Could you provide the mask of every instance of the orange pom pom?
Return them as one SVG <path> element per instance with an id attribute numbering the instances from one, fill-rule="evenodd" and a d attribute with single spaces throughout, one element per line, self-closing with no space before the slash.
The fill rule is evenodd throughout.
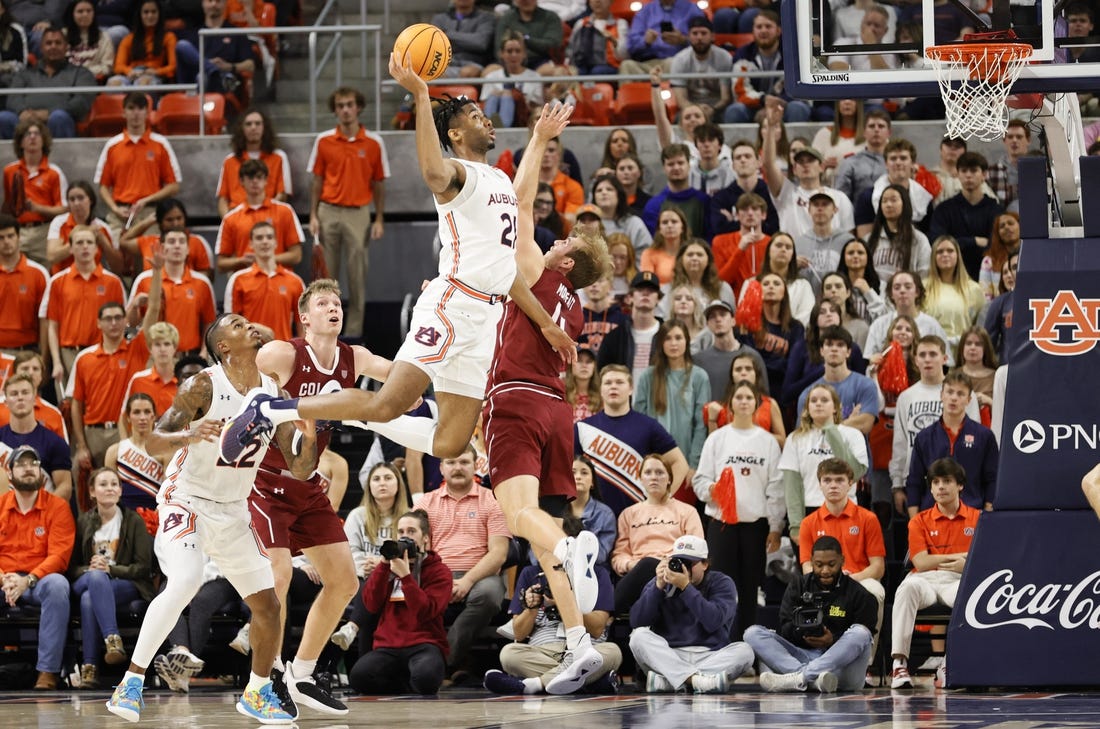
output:
<path id="1" fill-rule="evenodd" d="M 755 333 L 760 331 L 763 325 L 762 308 L 762 286 L 758 280 L 752 278 L 745 289 L 736 309 L 735 320 L 737 326 L 748 332 Z"/>

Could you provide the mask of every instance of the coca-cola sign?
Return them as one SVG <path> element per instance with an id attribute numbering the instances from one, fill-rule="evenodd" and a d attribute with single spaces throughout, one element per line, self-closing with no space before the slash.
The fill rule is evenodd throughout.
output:
<path id="1" fill-rule="evenodd" d="M 965 603 L 965 619 L 967 624 L 976 629 L 989 629 L 1013 625 L 1054 630 L 1058 627 L 1069 630 L 1085 627 L 1092 629 L 1100 629 L 1100 571 L 1093 572 L 1075 583 L 1015 584 L 1013 569 L 1003 569 L 992 573 L 978 584 Z"/>

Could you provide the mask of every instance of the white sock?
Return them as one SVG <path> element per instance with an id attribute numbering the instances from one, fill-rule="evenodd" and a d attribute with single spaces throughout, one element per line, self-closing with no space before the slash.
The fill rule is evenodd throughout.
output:
<path id="1" fill-rule="evenodd" d="M 555 546 L 553 549 L 553 554 L 558 560 L 564 564 L 565 558 L 567 554 L 569 536 L 563 536 Z"/>
<path id="2" fill-rule="evenodd" d="M 439 423 L 431 418 L 415 417 L 402 414 L 393 420 L 386 422 L 367 422 L 369 428 L 379 434 L 397 443 L 429 455 L 433 455 L 434 436 Z"/>
<path id="3" fill-rule="evenodd" d="M 281 672 L 285 671 L 284 663 L 278 654 L 274 659 L 272 668 Z"/>
<path id="4" fill-rule="evenodd" d="M 316 667 L 317 660 L 305 660 L 295 657 L 292 666 L 293 675 L 298 679 L 307 679 L 311 677 Z"/>
<path id="5" fill-rule="evenodd" d="M 524 694 L 536 694 L 543 693 L 544 689 L 541 679 L 537 677 L 523 679 L 524 690 Z"/>
<path id="6" fill-rule="evenodd" d="M 282 400 L 264 402 L 260 407 L 261 413 L 270 419 L 274 425 L 277 425 L 295 420 L 302 419 L 297 410 L 298 402 L 298 398 Z"/>
<path id="7" fill-rule="evenodd" d="M 250 674 L 249 681 L 246 687 L 246 691 L 257 691 L 261 689 L 270 682 L 270 678 L 265 676 L 261 676 L 252 672 Z"/>
<path id="8" fill-rule="evenodd" d="M 588 634 L 583 625 L 569 628 L 566 629 L 566 645 L 568 650 L 574 650 L 580 646 L 583 642 L 584 638 Z"/>
<path id="9" fill-rule="evenodd" d="M 145 676 L 142 674 L 127 670 L 122 679 L 120 683 L 125 683 L 131 679 L 136 678 L 144 685 Z"/>

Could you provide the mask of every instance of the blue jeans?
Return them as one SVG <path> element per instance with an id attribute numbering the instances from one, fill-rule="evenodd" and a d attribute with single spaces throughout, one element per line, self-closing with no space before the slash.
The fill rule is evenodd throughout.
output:
<path id="1" fill-rule="evenodd" d="M 72 592 L 80 598 L 81 629 L 83 652 L 83 663 L 90 664 L 96 663 L 103 647 L 102 641 L 105 636 L 119 633 L 116 612 L 118 604 L 126 605 L 141 596 L 132 581 L 125 579 L 112 579 L 107 572 L 100 570 L 88 570 L 73 583 Z"/>
<path id="2" fill-rule="evenodd" d="M 67 111 L 56 109 L 49 112 L 47 126 L 53 138 L 76 138 L 76 123 Z M 19 115 L 9 110 L 1 110 L 0 115 L 0 139 L 11 139 L 14 135 L 14 131 L 19 121 Z"/>
<path id="3" fill-rule="evenodd" d="M 507 128 L 514 126 L 515 116 L 515 99 L 510 93 L 503 95 L 492 95 L 487 98 L 485 102 L 484 114 L 488 117 L 495 115 L 499 116 L 502 127 Z"/>
<path id="4" fill-rule="evenodd" d="M 197 47 L 190 42 L 182 39 L 176 45 L 177 67 L 176 81 L 183 84 L 196 83 L 199 69 L 199 56 Z M 222 80 L 223 74 L 213 63 L 210 56 L 205 59 L 204 69 L 206 80 L 206 92 L 224 93 L 225 89 Z"/>
<path id="5" fill-rule="evenodd" d="M 56 674 L 61 671 L 63 655 L 67 636 L 70 611 L 70 589 L 68 580 L 62 573 L 52 573 L 40 579 L 35 587 L 26 591 L 20 598 L 20 602 L 41 608 L 38 635 L 38 653 L 36 671 Z"/>
<path id="6" fill-rule="evenodd" d="M 812 108 L 808 102 L 796 100 L 787 101 L 783 119 L 784 123 L 806 122 L 811 120 Z M 724 113 L 724 123 L 753 123 L 756 111 L 751 110 L 744 104 L 737 101 L 727 106 Z"/>
<path id="7" fill-rule="evenodd" d="M 838 676 L 838 688 L 842 690 L 858 690 L 863 687 L 867 667 L 871 659 L 872 641 L 871 631 L 865 625 L 855 624 L 850 627 L 826 650 L 802 648 L 793 644 L 775 632 L 757 625 L 751 626 L 745 631 L 744 638 L 761 661 L 774 671 L 781 674 L 801 672 L 805 681 L 811 684 L 821 673 L 829 672 Z"/>

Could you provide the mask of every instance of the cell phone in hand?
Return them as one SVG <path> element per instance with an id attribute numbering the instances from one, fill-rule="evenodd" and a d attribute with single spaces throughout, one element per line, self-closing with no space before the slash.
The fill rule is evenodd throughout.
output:
<path id="1" fill-rule="evenodd" d="M 662 21 L 660 24 L 660 29 L 662 33 L 670 32 L 674 32 L 675 29 L 671 21 Z"/>

